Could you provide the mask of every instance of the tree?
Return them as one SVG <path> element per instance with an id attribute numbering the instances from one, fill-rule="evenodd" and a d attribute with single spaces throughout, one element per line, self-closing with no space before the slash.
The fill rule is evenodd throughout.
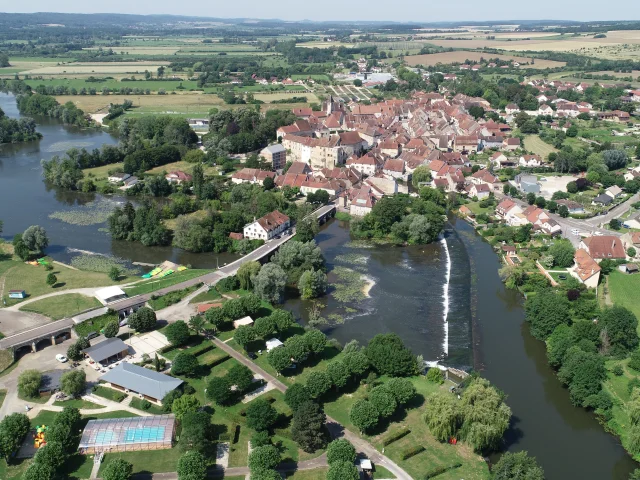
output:
<path id="1" fill-rule="evenodd" d="M 178 420 L 182 420 L 183 417 L 188 413 L 197 411 L 201 406 L 200 402 L 195 395 L 182 395 L 173 401 L 171 410 L 175 415 Z"/>
<path id="2" fill-rule="evenodd" d="M 534 193 L 533 192 L 529 192 L 526 197 L 527 202 L 529 205 L 533 205 L 535 203 L 536 197 Z"/>
<path id="3" fill-rule="evenodd" d="M 103 333 L 106 338 L 111 338 L 116 337 L 119 331 L 119 324 L 117 320 L 112 320 L 108 322 L 107 322 L 103 330 Z"/>
<path id="4" fill-rule="evenodd" d="M 536 206 L 537 206 L 540 208 L 545 208 L 547 203 L 544 197 L 540 196 L 537 196 L 535 202 Z"/>
<path id="5" fill-rule="evenodd" d="M 30 429 L 30 420 L 26 415 L 19 413 L 12 413 L 0 421 L 0 457 L 4 457 L 8 462 L 11 457 L 12 459 L 12 454 L 18 450 Z"/>
<path id="6" fill-rule="evenodd" d="M 353 445 L 348 440 L 341 438 L 342 439 L 337 439 L 330 442 L 327 448 L 327 461 L 330 465 L 337 462 L 343 462 L 354 463 L 356 459 L 356 451 Z"/>
<path id="7" fill-rule="evenodd" d="M 307 347 L 307 349 L 311 354 L 316 355 L 323 352 L 326 346 L 327 342 L 327 338 L 325 334 L 320 331 L 313 328 L 306 331 L 303 336 L 303 339 Z"/>
<path id="8" fill-rule="evenodd" d="M 84 370 L 80 369 L 78 370 L 72 370 L 67 372 L 62 375 L 60 382 L 62 391 L 67 395 L 72 396 L 78 396 L 84 392 L 86 388 L 86 374 Z"/>
<path id="9" fill-rule="evenodd" d="M 211 377 L 207 384 L 207 393 L 206 391 L 207 398 L 219 405 L 227 405 L 235 396 L 232 391 L 230 381 L 225 377 Z"/>
<path id="10" fill-rule="evenodd" d="M 549 248 L 548 253 L 553 257 L 555 266 L 566 268 L 572 266 L 574 262 L 575 249 L 569 240 L 556 240 L 553 245 Z"/>
<path id="11" fill-rule="evenodd" d="M 183 375 L 189 377 L 193 377 L 197 374 L 199 367 L 198 361 L 196 357 L 189 353 L 184 352 L 180 352 L 175 358 L 172 364 L 171 369 L 171 373 L 175 375 Z"/>
<path id="12" fill-rule="evenodd" d="M 239 268 L 236 274 L 240 284 L 240 288 L 246 290 L 251 290 L 253 286 L 251 279 L 259 273 L 261 266 L 259 262 L 255 261 L 250 261 L 242 264 Z"/>
<path id="13" fill-rule="evenodd" d="M 291 366 L 292 361 L 291 356 L 288 350 L 285 346 L 281 346 L 273 349 L 267 353 L 267 359 L 269 363 L 276 371 L 280 373 Z"/>
<path id="14" fill-rule="evenodd" d="M 416 189 L 422 184 L 431 182 L 432 177 L 431 175 L 431 171 L 429 167 L 425 165 L 417 166 L 412 174 L 412 184 Z"/>
<path id="15" fill-rule="evenodd" d="M 604 162 L 610 171 L 616 170 L 622 168 L 626 166 L 629 160 L 627 155 L 624 150 L 605 150 L 602 155 Z"/>
<path id="16" fill-rule="evenodd" d="M 583 406 L 588 397 L 599 393 L 602 388 L 602 382 L 607 378 L 607 372 L 604 363 L 604 357 L 594 352 L 585 352 L 578 346 L 573 346 L 567 350 L 563 364 L 558 373 L 558 377 L 562 383 L 569 387 L 570 399 L 573 404 L 577 406 Z"/>
<path id="17" fill-rule="evenodd" d="M 379 413 L 371 401 L 361 399 L 355 402 L 352 407 L 350 413 L 350 420 L 363 434 L 377 425 L 379 420 Z"/>
<path id="18" fill-rule="evenodd" d="M 252 342 L 256 340 L 257 336 L 255 331 L 253 327 L 249 325 L 242 325 L 237 328 L 234 333 L 234 339 L 240 346 L 246 350 L 247 345 Z"/>
<path id="19" fill-rule="evenodd" d="M 111 280 L 115 282 L 119 279 L 121 274 L 120 269 L 116 266 L 112 266 L 109 271 L 108 275 Z"/>
<path id="20" fill-rule="evenodd" d="M 37 370 L 26 370 L 20 374 L 18 380 L 18 391 L 21 396 L 27 398 L 35 398 L 39 396 L 39 388 L 41 384 L 42 378 L 42 374 Z"/>
<path id="21" fill-rule="evenodd" d="M 300 294 L 303 299 L 307 299 L 316 298 L 323 295 L 326 291 L 327 287 L 327 277 L 325 273 L 321 271 L 307 270 L 301 275 L 298 283 L 298 287 Z"/>
<path id="22" fill-rule="evenodd" d="M 327 373 L 333 383 L 337 389 L 343 388 L 348 382 L 350 378 L 350 374 L 349 371 L 345 365 L 341 360 L 334 360 L 327 364 Z"/>
<path id="23" fill-rule="evenodd" d="M 572 329 L 566 324 L 560 324 L 554 329 L 552 334 L 548 337 L 546 342 L 547 352 L 547 358 L 551 366 L 558 369 L 563 363 L 566 352 L 575 342 Z"/>
<path id="24" fill-rule="evenodd" d="M 205 321 L 201 315 L 196 315 L 191 317 L 188 323 L 189 328 L 197 333 L 202 333 L 205 329 Z M 214 309 L 209 309 L 208 311 Z M 206 312 L 205 315 L 206 317 Z"/>
<path id="25" fill-rule="evenodd" d="M 476 378 L 463 392 L 461 400 L 461 407 L 464 419 L 460 428 L 460 434 L 463 439 L 472 446 L 477 453 L 496 449 L 499 445 L 508 426 L 511 418 L 511 410 L 504 402 L 504 395 L 496 389 L 486 379 Z"/>
<path id="26" fill-rule="evenodd" d="M 534 457 L 530 457 L 526 451 L 522 451 L 514 453 L 508 452 L 503 454 L 493 468 L 493 480 L 545 480 L 544 472 Z"/>
<path id="27" fill-rule="evenodd" d="M 237 391 L 241 393 L 246 391 L 250 388 L 254 381 L 254 377 L 252 372 L 249 368 L 241 364 L 237 364 L 230 368 L 226 375 L 226 377 L 232 387 L 235 386 Z"/>
<path id="28" fill-rule="evenodd" d="M 292 411 L 296 411 L 300 405 L 311 400 L 311 395 L 307 387 L 299 383 L 295 383 L 290 387 L 286 390 L 284 398 L 286 404 L 290 407 Z"/>
<path id="29" fill-rule="evenodd" d="M 565 205 L 560 205 L 558 209 L 558 214 L 563 218 L 567 218 L 569 215 L 569 211 L 567 206 Z"/>
<path id="30" fill-rule="evenodd" d="M 395 334 L 377 334 L 369 343 L 364 351 L 373 367 L 381 374 L 395 376 L 408 376 L 417 373 L 418 369 L 416 358 L 408 348 L 403 343 L 399 336 Z"/>
<path id="31" fill-rule="evenodd" d="M 380 385 L 373 388 L 369 394 L 368 398 L 376 409 L 381 417 L 389 417 L 394 413 L 397 407 L 397 403 L 394 396 L 385 385 Z"/>
<path id="32" fill-rule="evenodd" d="M 266 177 L 263 181 L 263 187 L 266 191 L 271 190 L 275 187 L 275 183 L 272 177 Z"/>
<path id="33" fill-rule="evenodd" d="M 303 220 L 296 225 L 296 236 L 299 241 L 304 242 L 308 242 L 313 240 L 319 231 L 318 222 L 313 218 L 309 218 Z"/>
<path id="34" fill-rule="evenodd" d="M 633 247 L 629 247 L 626 252 L 629 257 L 633 258 L 636 256 L 637 252 L 635 248 Z"/>
<path id="35" fill-rule="evenodd" d="M 22 480 L 53 480 L 55 477 L 55 469 L 51 466 L 43 463 L 37 462 L 32 462 L 28 467 L 22 477 Z"/>
<path id="36" fill-rule="evenodd" d="M 325 394 L 331 387 L 332 383 L 330 378 L 326 372 L 320 371 L 312 371 L 308 377 L 306 386 L 310 393 L 313 398 L 318 398 Z"/>
<path id="37" fill-rule="evenodd" d="M 247 426 L 257 431 L 270 429 L 275 423 L 277 421 L 278 413 L 268 401 L 262 398 L 258 398 L 249 404 L 249 406 L 246 411 L 246 416 Z"/>
<path id="38" fill-rule="evenodd" d="M 569 324 L 571 317 L 568 301 L 565 296 L 558 295 L 553 291 L 541 291 L 534 296 L 528 298 L 525 304 L 526 320 L 530 322 L 531 326 L 531 333 L 537 338 L 544 341 L 554 330 L 558 325 L 565 324 Z"/>
<path id="39" fill-rule="evenodd" d="M 576 181 L 572 181 L 568 183 L 566 187 L 568 193 L 573 194 L 577 193 L 579 189 Z"/>
<path id="40" fill-rule="evenodd" d="M 299 363 L 304 361 L 307 357 L 309 352 L 307 343 L 302 335 L 295 335 L 285 340 L 284 347 L 287 353 L 293 362 Z"/>
<path id="41" fill-rule="evenodd" d="M 639 343 L 637 332 L 638 321 L 634 313 L 626 308 L 619 306 L 615 306 L 604 309 L 600 317 L 599 322 L 606 330 L 612 349 L 612 354 L 617 355 L 625 354 L 637 348 Z"/>
<path id="42" fill-rule="evenodd" d="M 204 480 L 207 475 L 207 463 L 205 457 L 200 453 L 196 451 L 188 451 L 181 456 L 178 462 L 177 468 L 178 480 Z"/>
<path id="43" fill-rule="evenodd" d="M 261 469 L 259 470 L 251 471 L 251 480 L 282 480 L 282 476 L 278 471 L 271 469 Z"/>
<path id="44" fill-rule="evenodd" d="M 33 252 L 42 253 L 47 246 L 48 248 L 49 242 L 45 229 L 37 225 L 27 228 L 22 235 L 22 240 L 28 249 Z"/>
<path id="45" fill-rule="evenodd" d="M 416 388 L 410 380 L 405 378 L 391 378 L 385 385 L 389 391 L 394 397 L 396 401 L 399 405 L 405 405 L 415 397 L 416 393 Z"/>
<path id="46" fill-rule="evenodd" d="M 272 445 L 266 445 L 253 449 L 249 457 L 249 467 L 252 472 L 255 471 L 276 469 L 281 460 L 280 453 L 276 447 Z"/>
<path id="47" fill-rule="evenodd" d="M 272 312 L 270 316 L 275 321 L 276 327 L 279 332 L 284 332 L 295 324 L 295 319 L 293 315 L 290 311 L 278 309 Z"/>
<path id="48" fill-rule="evenodd" d="M 609 223 L 609 227 L 613 230 L 620 230 L 622 226 L 622 222 L 618 219 L 616 218 L 612 218 Z"/>
<path id="49" fill-rule="evenodd" d="M 115 460 L 108 461 L 101 470 L 101 476 L 103 480 L 129 480 L 133 472 L 133 465 L 129 462 L 125 460 L 121 459 L 113 459 Z"/>
<path id="50" fill-rule="evenodd" d="M 170 324 L 164 329 L 164 333 L 166 337 L 173 346 L 179 346 L 183 345 L 189 341 L 190 335 L 189 328 L 185 322 L 181 320 L 175 322 Z"/>
<path id="51" fill-rule="evenodd" d="M 129 316 L 128 322 L 128 326 L 138 332 L 145 332 L 151 330 L 155 328 L 157 322 L 157 318 L 155 312 L 151 309 L 147 307 L 143 307 L 138 310 Z"/>
<path id="52" fill-rule="evenodd" d="M 52 442 L 48 441 L 43 447 L 39 448 L 34 457 L 34 462 L 44 464 L 56 469 L 60 468 L 66 460 L 67 456 L 64 446 L 57 442 Z"/>
<path id="53" fill-rule="evenodd" d="M 368 357 L 361 351 L 353 351 L 345 354 L 342 360 L 350 375 L 355 377 L 359 377 L 363 375 L 368 370 L 370 366 Z"/>
<path id="54" fill-rule="evenodd" d="M 354 463 L 338 461 L 331 464 L 327 473 L 326 480 L 358 480 L 360 477 L 358 470 Z"/>
<path id="55" fill-rule="evenodd" d="M 204 455 L 209 455 L 212 447 L 211 438 L 212 435 L 211 416 L 208 412 L 201 411 L 195 412 L 187 412 L 184 416 L 181 422 L 181 430 L 179 444 L 180 451 L 197 451 Z"/>
<path id="56" fill-rule="evenodd" d="M 484 116 L 485 112 L 484 108 L 479 106 L 474 105 L 469 108 L 469 114 L 473 116 L 476 119 L 481 118 Z"/>
<path id="57" fill-rule="evenodd" d="M 269 338 L 275 334 L 277 330 L 277 327 L 274 319 L 270 316 L 266 317 L 262 317 L 258 319 L 254 322 L 253 328 L 256 336 L 260 338 L 265 339 Z"/>
<path id="58" fill-rule="evenodd" d="M 252 280 L 254 286 L 254 290 L 257 295 L 263 299 L 272 303 L 281 303 L 286 285 L 287 277 L 286 273 L 279 265 L 272 263 L 268 263 L 262 266 L 258 274 Z"/>
<path id="59" fill-rule="evenodd" d="M 318 404 L 310 400 L 300 404 L 293 414 L 292 431 L 292 438 L 299 446 L 303 450 L 308 453 L 312 453 L 325 447 L 326 443 L 325 426 L 326 420 L 326 416 Z"/>
<path id="60" fill-rule="evenodd" d="M 52 287 L 57 283 L 57 278 L 55 274 L 51 273 L 49 273 L 46 278 L 46 284 Z"/>
<path id="61" fill-rule="evenodd" d="M 447 442 L 450 438 L 455 436 L 462 421 L 463 417 L 460 405 L 453 395 L 447 392 L 439 391 L 430 396 L 427 400 L 426 406 L 423 418 L 433 436 L 441 442 Z"/>

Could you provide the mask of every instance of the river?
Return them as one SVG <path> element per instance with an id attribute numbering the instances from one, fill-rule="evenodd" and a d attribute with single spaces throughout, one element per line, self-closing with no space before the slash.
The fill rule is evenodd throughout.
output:
<path id="1" fill-rule="evenodd" d="M 334 220 L 323 226 L 317 238 L 330 269 L 341 266 L 362 271 L 371 286 L 366 299 L 358 303 L 341 304 L 329 295 L 322 316 L 339 315 L 343 323 L 334 322 L 323 330 L 343 343 L 355 338 L 363 343 L 378 333 L 396 332 L 415 353 L 434 361 L 448 351 L 445 363 L 467 369 L 475 368 L 507 394 L 515 419 L 506 436 L 506 449 L 512 451 L 527 450 L 538 458 L 549 480 L 579 479 L 584 480 L 626 480 L 636 464 L 624 451 L 615 437 L 606 433 L 592 414 L 571 405 L 568 394 L 547 365 L 544 344 L 532 338 L 524 321 L 523 300 L 518 293 L 505 289 L 498 276 L 499 260 L 491 248 L 466 222 L 452 218 L 447 226 L 444 241 L 423 247 L 384 247 L 362 248 L 350 242 L 347 224 Z M 133 261 L 155 263 L 168 259 L 197 267 L 212 267 L 231 258 L 212 254 L 191 254 L 170 247 L 146 248 L 136 244 L 114 241 L 104 232 L 104 224 L 85 226 L 70 225 L 49 217 L 52 213 L 102 202 L 124 202 L 123 198 L 59 191 L 47 188 L 42 180 L 40 162 L 73 146 L 94 149 L 105 143 L 116 143 L 116 139 L 99 130 L 83 131 L 45 119 L 37 119 L 43 140 L 29 144 L 0 146 L 0 219 L 4 220 L 4 238 L 10 238 L 34 223 L 45 227 L 52 241 L 47 253 L 64 262 L 81 250 L 116 256 Z M 13 96 L 0 93 L 0 106 L 8 116 L 18 117 Z M 310 303 L 290 299 L 285 305 L 306 320 Z M 335 275 L 330 273 L 330 281 L 335 282 Z M 449 321 L 445 330 L 444 317 Z"/>

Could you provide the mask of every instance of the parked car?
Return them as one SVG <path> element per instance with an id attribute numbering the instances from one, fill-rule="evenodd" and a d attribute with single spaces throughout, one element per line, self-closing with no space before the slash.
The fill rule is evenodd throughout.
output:
<path id="1" fill-rule="evenodd" d="M 594 232 L 594 235 L 597 236 L 602 236 L 605 234 L 601 233 L 603 232 L 598 231 Z"/>
<path id="2" fill-rule="evenodd" d="M 59 354 L 57 354 L 55 358 L 56 358 L 56 360 L 62 363 L 64 363 L 68 361 L 68 359 L 65 355 Z"/>
<path id="3" fill-rule="evenodd" d="M 253 352 L 249 352 L 246 354 L 250 357 L 248 358 L 254 359 L 254 360 L 258 358 L 256 354 Z"/>
<path id="4" fill-rule="evenodd" d="M 95 332 L 90 332 L 86 337 L 87 340 L 90 340 L 99 336 L 99 333 L 94 331 Z"/>

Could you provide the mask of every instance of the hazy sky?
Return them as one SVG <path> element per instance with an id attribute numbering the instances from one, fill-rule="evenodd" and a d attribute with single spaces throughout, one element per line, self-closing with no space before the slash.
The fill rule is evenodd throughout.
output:
<path id="1" fill-rule="evenodd" d="M 528 19 L 605 20 L 640 20 L 640 0 L 608 0 L 604 2 L 596 0 L 539 0 L 535 1 L 517 0 L 494 0 L 490 1 L 466 0 L 319 0 L 240 0 L 186 1 L 164 0 L 112 0 L 105 2 L 81 0 L 32 0 L 21 2 L 1 0 L 0 11 L 11 12 L 36 12 L 103 13 L 162 14 L 192 15 L 226 18 L 277 18 L 285 20 L 341 20 L 444 21 Z"/>

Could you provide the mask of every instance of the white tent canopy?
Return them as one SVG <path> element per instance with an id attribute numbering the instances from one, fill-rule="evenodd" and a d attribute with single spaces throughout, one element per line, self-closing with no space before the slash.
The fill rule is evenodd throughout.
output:
<path id="1" fill-rule="evenodd" d="M 126 298 L 126 294 L 120 287 L 116 286 L 111 286 L 96 291 L 95 296 L 99 301 L 105 305 L 120 299 Z"/>

